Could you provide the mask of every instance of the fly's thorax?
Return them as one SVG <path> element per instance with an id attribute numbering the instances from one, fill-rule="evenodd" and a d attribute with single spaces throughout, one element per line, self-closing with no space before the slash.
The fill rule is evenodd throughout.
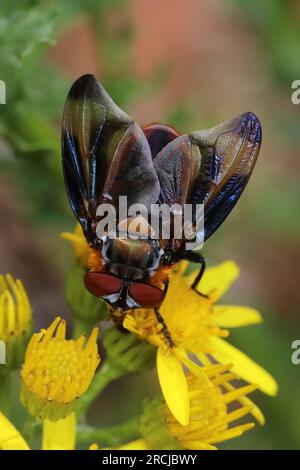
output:
<path id="1" fill-rule="evenodd" d="M 120 237 L 112 238 L 108 237 L 103 241 L 102 250 L 102 255 L 104 262 L 109 268 L 110 272 L 123 278 L 124 279 L 141 279 L 146 277 L 146 274 L 153 272 L 158 268 L 163 251 L 158 241 L 150 239 L 133 239 L 129 237 Z"/>

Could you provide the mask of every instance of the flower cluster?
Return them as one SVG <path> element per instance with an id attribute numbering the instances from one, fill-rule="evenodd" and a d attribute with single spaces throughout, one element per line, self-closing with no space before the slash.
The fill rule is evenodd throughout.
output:
<path id="1" fill-rule="evenodd" d="M 75 326 L 72 339 L 66 339 L 66 321 L 57 316 L 49 327 L 31 335 L 32 312 L 26 292 L 20 280 L 14 281 L 10 275 L 0 277 L 0 339 L 8 345 L 6 366 L 1 386 L 9 386 L 11 372 L 20 367 L 20 400 L 27 410 L 26 439 L 17 428 L 19 423 L 8 420 L 9 408 L 0 403 L 0 449 L 13 449 L 26 450 L 32 447 L 32 433 L 39 432 L 42 436 L 42 449 L 73 449 L 78 445 L 93 450 L 106 448 L 131 449 L 175 449 L 208 450 L 216 449 L 220 442 L 240 436 L 254 426 L 254 421 L 264 425 L 264 416 L 248 395 L 258 389 L 273 397 L 277 391 L 277 384 L 271 375 L 251 359 L 228 342 L 230 329 L 262 323 L 262 317 L 257 310 L 243 306 L 218 304 L 220 299 L 239 275 L 239 269 L 232 260 L 206 270 L 200 286 L 195 290 L 190 287 L 196 275 L 191 265 L 183 261 L 171 274 L 168 292 L 158 314 L 152 309 L 136 309 L 127 313 L 123 321 L 123 328 L 127 333 L 121 332 L 114 326 L 104 329 L 103 345 L 106 350 L 106 358 L 101 368 L 97 342 L 98 332 L 97 323 L 108 318 L 109 312 L 104 302 L 88 294 L 81 279 L 93 253 L 78 226 L 74 234 L 66 233 L 62 236 L 73 244 L 74 260 L 66 282 L 66 298 L 74 317 Z M 155 364 L 162 394 L 145 403 L 142 414 L 127 427 L 121 426 L 120 439 L 116 437 L 117 429 L 114 425 L 113 436 L 106 430 L 76 425 L 88 408 L 111 381 L 128 374 L 137 373 L 154 368 Z M 86 338 L 84 331 L 91 333 Z"/>

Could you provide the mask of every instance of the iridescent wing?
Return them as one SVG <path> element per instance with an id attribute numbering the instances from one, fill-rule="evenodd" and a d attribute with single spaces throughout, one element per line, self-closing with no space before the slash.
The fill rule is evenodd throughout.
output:
<path id="1" fill-rule="evenodd" d="M 62 154 L 63 168 L 66 188 L 72 210 L 82 226 L 86 237 L 91 244 L 95 240 L 96 220 L 96 212 L 98 205 L 102 202 L 111 203 L 117 208 L 119 195 L 127 196 L 129 205 L 136 203 L 142 203 L 148 207 L 152 202 L 157 200 L 159 193 L 159 185 L 157 176 L 154 169 L 149 145 L 143 132 L 138 125 L 113 102 L 104 89 L 92 75 L 84 75 L 77 80 L 71 88 L 65 104 L 62 129 Z"/>
<path id="2" fill-rule="evenodd" d="M 260 149 L 262 132 L 260 122 L 254 114 L 247 112 L 214 128 L 195 132 L 189 135 L 183 135 L 170 142 L 157 156 L 154 161 L 154 166 L 159 178 L 161 190 L 160 195 L 160 203 L 175 204 L 204 204 L 204 239 L 207 240 L 225 219 L 235 205 L 246 185 L 253 169 Z"/>

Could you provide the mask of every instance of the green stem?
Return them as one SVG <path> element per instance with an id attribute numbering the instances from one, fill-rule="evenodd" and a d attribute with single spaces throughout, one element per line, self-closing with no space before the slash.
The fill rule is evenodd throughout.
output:
<path id="1" fill-rule="evenodd" d="M 95 428 L 91 426 L 79 424 L 76 431 L 76 442 L 82 447 L 87 447 L 94 443 L 96 443 L 102 446 L 118 446 L 138 438 L 140 435 L 140 416 L 135 416 L 126 422 L 119 425 L 116 425 L 105 428 Z M 24 437 L 29 441 L 41 435 L 42 431 L 42 422 L 31 420 L 33 421 L 28 421 L 24 427 L 23 432 Z"/>
<path id="2" fill-rule="evenodd" d="M 0 411 L 4 413 L 4 414 L 8 414 L 10 409 L 11 403 L 11 375 L 10 371 L 5 370 L 7 371 L 1 371 L 0 378 Z"/>
<path id="3" fill-rule="evenodd" d="M 77 429 L 77 441 L 82 445 L 90 446 L 93 442 L 99 444 L 102 446 L 113 446 L 113 447 L 121 445 L 137 438 L 140 436 L 140 415 L 132 418 L 124 424 L 112 426 L 104 429 L 98 429 L 88 426 L 83 425 L 79 425 Z"/>
<path id="4" fill-rule="evenodd" d="M 26 441 L 30 442 L 35 438 L 42 435 L 42 433 L 43 427 L 42 422 L 35 420 L 31 417 L 29 417 L 29 418 L 23 425 L 22 433 Z"/>
<path id="5" fill-rule="evenodd" d="M 106 387 L 109 383 L 115 380 L 120 377 L 124 374 L 124 370 L 112 363 L 107 360 L 95 375 L 92 382 L 90 386 L 80 400 L 80 406 L 78 412 L 78 416 L 80 417 L 85 414 L 87 410 L 98 396 Z"/>

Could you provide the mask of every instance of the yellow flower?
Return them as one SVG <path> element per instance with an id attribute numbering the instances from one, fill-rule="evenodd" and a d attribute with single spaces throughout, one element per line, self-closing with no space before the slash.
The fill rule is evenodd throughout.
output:
<path id="1" fill-rule="evenodd" d="M 254 391 L 257 387 L 253 384 L 234 389 L 229 382 L 237 378 L 230 370 L 230 366 L 215 365 L 204 369 L 213 386 L 208 385 L 206 381 L 191 374 L 187 376 L 190 401 L 190 422 L 188 426 L 181 426 L 170 412 L 167 406 L 165 406 L 166 425 L 170 433 L 180 444 L 182 448 L 191 450 L 216 449 L 213 445 L 242 435 L 246 431 L 250 429 L 254 426 L 253 421 L 245 424 L 233 425 L 236 421 L 250 413 L 254 406 L 247 397 L 248 394 Z M 241 406 L 230 411 L 229 406 L 235 402 L 239 402 Z"/>
<path id="2" fill-rule="evenodd" d="M 157 354 L 157 367 L 160 384 L 167 403 L 172 413 L 183 426 L 189 424 L 190 404 L 186 376 L 183 369 L 183 365 L 191 371 L 196 377 L 205 379 L 205 375 L 200 364 L 209 364 L 211 357 L 221 363 L 233 363 L 232 370 L 241 378 L 251 383 L 256 383 L 261 390 L 270 395 L 275 395 L 277 391 L 277 384 L 270 374 L 237 349 L 223 340 L 229 335 L 229 328 L 261 323 L 262 319 L 260 313 L 250 307 L 226 305 L 215 305 L 216 301 L 226 292 L 234 280 L 238 277 L 239 271 L 235 263 L 230 260 L 215 267 L 207 269 L 201 281 L 201 292 L 208 295 L 208 298 L 202 297 L 190 287 L 195 277 L 196 272 L 183 276 L 188 264 L 184 262 L 171 274 L 168 293 L 160 309 L 160 313 L 175 345 L 171 347 L 164 335 L 162 326 L 159 322 L 154 311 L 141 309 L 129 312 L 126 316 L 123 324 L 125 328 L 158 347 Z M 191 361 L 190 354 L 196 359 Z"/>
<path id="3" fill-rule="evenodd" d="M 76 426 L 76 418 L 75 413 L 71 413 L 66 418 L 53 422 L 46 420 L 43 424 L 43 450 L 72 450 L 75 448 Z M 21 434 L 9 420 L 0 412 L 0 450 L 31 450 Z"/>
<path id="4" fill-rule="evenodd" d="M 33 335 L 28 345 L 23 366 L 21 372 L 22 383 L 21 400 L 24 405 L 32 415 L 41 419 L 47 419 L 54 421 L 66 416 L 73 411 L 78 400 L 90 385 L 100 360 L 96 341 L 99 330 L 95 327 L 88 340 L 82 335 L 76 340 L 65 340 L 66 322 L 57 316 L 49 328 Z"/>
<path id="5" fill-rule="evenodd" d="M 31 329 L 32 315 L 32 311 L 29 300 L 23 285 L 19 279 L 15 280 L 9 273 L 5 276 L 0 275 L 0 339 L 6 344 L 6 363 L 8 367 L 18 367 L 22 360 Z"/>
<path id="6" fill-rule="evenodd" d="M 142 419 L 142 434 L 150 449 L 158 448 L 163 449 L 216 450 L 215 444 L 240 436 L 255 425 L 251 422 L 240 424 L 238 421 L 250 413 L 255 406 L 247 396 L 256 389 L 256 385 L 248 385 L 238 388 L 232 386 L 231 382 L 237 378 L 231 370 L 231 366 L 216 364 L 203 369 L 210 381 L 210 385 L 202 378 L 197 377 L 192 374 L 188 374 L 187 379 L 190 402 L 190 422 L 187 426 L 183 426 L 174 418 L 166 404 L 158 406 L 155 402 L 147 405 Z"/>
<path id="7" fill-rule="evenodd" d="M 68 232 L 62 232 L 60 237 L 71 242 L 75 257 L 86 267 L 89 255 L 92 250 L 88 244 L 84 236 L 81 225 L 78 223 L 75 228 L 74 233 Z"/>

